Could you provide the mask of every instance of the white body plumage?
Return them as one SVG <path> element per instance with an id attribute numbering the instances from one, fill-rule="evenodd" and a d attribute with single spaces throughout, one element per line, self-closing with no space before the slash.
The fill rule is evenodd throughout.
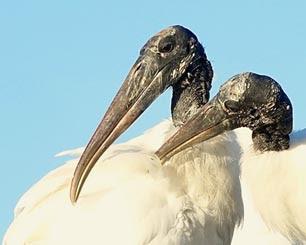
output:
<path id="1" fill-rule="evenodd" d="M 243 208 L 240 194 L 239 169 L 236 165 L 236 158 L 240 151 L 238 146 L 229 142 L 230 137 L 223 135 L 185 151 L 175 157 L 165 166 L 161 167 L 160 163 L 153 153 L 165 140 L 175 130 L 171 121 L 164 121 L 143 135 L 125 143 L 112 146 L 103 156 L 95 167 L 87 181 L 78 203 L 73 207 L 69 200 L 69 187 L 71 179 L 77 160 L 73 160 L 51 172 L 35 185 L 20 199 L 15 211 L 15 218 L 7 232 L 3 241 L 4 245 L 37 244 L 51 245 L 58 244 L 186 244 L 229 245 L 235 226 L 239 225 L 243 215 Z"/>
<path id="2" fill-rule="evenodd" d="M 250 130 L 244 128 L 235 130 L 239 141 L 244 153 L 241 160 L 241 169 L 242 179 L 246 184 L 247 188 L 251 194 L 254 205 L 269 228 L 280 233 L 292 241 L 293 244 L 301 244 L 302 241 L 306 241 L 306 160 L 305 156 L 306 150 L 306 129 L 294 132 L 290 136 L 290 147 L 288 150 L 278 151 L 254 152 L 252 145 L 251 132 Z"/>
<path id="3" fill-rule="evenodd" d="M 224 183 L 224 177 L 232 176 L 233 191 L 239 197 L 238 183 L 234 180 L 239 174 L 238 156 L 240 151 L 237 143 L 243 146 L 242 171 L 243 198 L 245 209 L 245 217 L 243 227 L 236 230 L 232 244 L 237 245 L 247 244 L 278 245 L 301 244 L 296 240 L 303 239 L 305 228 L 305 201 L 303 197 L 305 165 L 301 156 L 306 152 L 306 130 L 291 134 L 291 146 L 289 150 L 281 152 L 254 153 L 251 138 L 251 131 L 244 128 L 235 130 L 236 136 L 232 134 L 223 135 L 205 143 L 202 158 L 196 157 L 191 165 L 188 159 L 195 152 L 185 151 L 184 160 L 179 162 L 179 156 L 175 157 L 172 162 L 162 169 L 153 153 L 175 130 L 170 121 L 165 121 L 144 134 L 125 143 L 112 146 L 98 163 L 87 182 L 79 203 L 74 207 L 69 203 L 68 191 L 71 178 L 77 160 L 72 160 L 47 175 L 22 196 L 15 210 L 15 218 L 4 239 L 3 244 L 63 244 L 67 242 L 74 244 L 98 244 L 108 241 L 118 244 L 122 242 L 126 244 L 204 244 L 212 241 L 216 244 L 222 244 L 222 238 L 215 236 L 213 230 L 217 228 L 206 224 L 212 224 L 208 217 L 217 217 L 214 209 L 209 195 L 210 189 L 216 179 Z M 222 187 L 215 202 L 224 202 L 224 209 L 234 206 L 237 212 L 231 218 L 239 223 L 242 213 L 241 202 L 231 199 L 232 203 L 227 203 L 222 195 Z M 80 156 L 82 149 L 65 152 L 61 155 Z M 291 243 L 276 231 L 291 239 Z M 188 186 L 188 193 L 184 193 L 186 186 Z M 201 150 L 196 146 L 193 151 Z M 209 179 L 209 175 L 217 177 Z M 227 217 L 223 217 L 225 225 Z M 188 177 L 183 181 L 182 176 Z"/>

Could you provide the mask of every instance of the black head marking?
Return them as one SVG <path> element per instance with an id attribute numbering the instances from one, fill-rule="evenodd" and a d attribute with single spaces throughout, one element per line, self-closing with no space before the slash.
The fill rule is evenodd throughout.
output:
<path id="1" fill-rule="evenodd" d="M 148 40 L 146 44 L 141 49 L 139 58 L 136 62 L 137 66 L 134 66 L 130 72 L 129 76 L 134 78 L 127 84 L 126 95 L 133 99 L 135 96 L 140 94 L 140 92 L 146 84 L 149 77 L 155 77 L 155 81 L 152 87 L 152 91 L 160 93 L 164 91 L 167 87 L 173 86 L 174 90 L 174 97 L 172 101 L 172 114 L 175 121 L 185 121 L 185 112 L 187 108 L 185 108 L 187 100 L 184 101 L 184 106 L 177 106 L 178 103 L 182 102 L 182 94 L 192 94 L 192 97 L 202 105 L 208 100 L 213 72 L 210 63 L 207 59 L 203 46 L 199 42 L 196 36 L 189 30 L 179 25 L 166 28 L 161 31 Z M 188 93 L 186 87 L 192 87 Z M 189 108 L 194 107 L 190 103 Z M 201 95 L 199 96 L 200 91 Z"/>
<path id="2" fill-rule="evenodd" d="M 173 121 L 176 127 L 184 123 L 194 115 L 198 110 L 201 107 L 207 103 L 209 99 L 209 92 L 211 88 L 211 84 L 213 76 L 213 70 L 210 62 L 206 59 L 207 60 L 201 60 L 198 64 L 202 69 L 196 68 L 195 70 L 184 75 L 180 81 L 173 85 L 173 93 L 171 107 Z"/>
<path id="3" fill-rule="evenodd" d="M 209 93 L 213 76 L 213 72 L 211 64 L 207 59 L 205 51 L 203 47 L 199 42 L 196 36 L 189 30 L 181 26 L 176 25 L 168 28 L 160 32 L 146 43 L 141 52 L 142 54 L 147 53 L 158 57 L 161 63 L 168 63 L 168 60 L 177 57 L 177 62 L 174 62 L 172 67 L 176 68 L 171 72 L 169 80 L 176 81 L 171 84 L 173 88 L 173 93 L 171 107 L 172 116 L 175 126 L 181 125 L 185 122 L 196 112 L 198 108 L 204 105 L 209 99 Z M 180 75 L 179 79 L 175 78 Z"/>
<path id="4" fill-rule="evenodd" d="M 189 30 L 181 26 L 172 26 L 160 32 L 146 43 L 141 52 L 142 53 L 150 53 L 159 57 L 161 63 L 167 63 L 169 58 L 177 57 L 177 62 L 172 66 L 176 68 L 171 73 L 169 80 L 175 81 L 171 85 L 173 88 L 173 93 L 171 107 L 172 116 L 174 124 L 177 126 L 182 124 L 194 114 L 198 108 L 204 105 L 209 99 L 209 93 L 213 76 L 213 72 L 211 64 L 207 59 L 204 48 L 199 42 L 196 36 Z M 179 75 L 178 79 L 175 78 Z"/>
<path id="5" fill-rule="evenodd" d="M 151 38 L 148 41 L 143 47 L 140 52 L 141 55 L 150 55 L 160 59 L 160 62 L 166 63 L 170 59 L 172 60 L 175 56 L 179 59 L 192 54 L 192 50 L 195 46 L 199 49 L 197 37 L 189 30 L 181 26 L 172 26 L 162 30 Z"/>
<path id="6" fill-rule="evenodd" d="M 281 150 L 289 148 L 289 135 L 292 130 L 293 119 L 292 114 L 292 106 L 290 100 L 277 82 L 268 76 L 259 75 L 254 73 L 243 73 L 233 77 L 222 86 L 218 95 L 218 99 L 223 106 L 225 111 L 230 115 L 235 117 L 236 122 L 239 126 L 248 127 L 253 131 L 253 140 L 255 148 L 262 151 L 267 150 Z"/>

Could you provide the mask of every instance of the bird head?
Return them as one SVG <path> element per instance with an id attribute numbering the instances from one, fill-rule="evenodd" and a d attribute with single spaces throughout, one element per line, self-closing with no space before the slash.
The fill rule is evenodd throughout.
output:
<path id="1" fill-rule="evenodd" d="M 178 84 L 188 87 L 193 83 L 207 83 L 206 90 L 202 92 L 208 97 L 212 76 L 212 69 L 206 55 L 203 47 L 191 31 L 181 26 L 172 26 L 161 31 L 148 40 L 141 50 L 138 58 L 128 74 L 125 80 L 90 140 L 78 163 L 71 183 L 70 196 L 72 203 L 76 202 L 85 181 L 89 173 L 99 158 L 105 151 L 142 113 L 153 101 L 169 87 Z"/>

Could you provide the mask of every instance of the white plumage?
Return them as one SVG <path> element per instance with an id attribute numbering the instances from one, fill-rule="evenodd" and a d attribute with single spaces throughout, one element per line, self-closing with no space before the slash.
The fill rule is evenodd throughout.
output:
<path id="1" fill-rule="evenodd" d="M 64 165 L 51 172 L 43 178 L 21 197 L 15 209 L 15 218 L 5 236 L 3 243 L 8 245 L 27 244 L 89 244 L 100 244 L 106 241 L 112 241 L 112 244 L 132 244 L 137 240 L 134 244 L 172 244 L 190 244 L 188 239 L 184 237 L 182 230 L 189 231 L 183 226 L 187 224 L 189 207 L 186 195 L 178 196 L 176 190 L 182 187 L 181 179 L 177 179 L 177 172 L 170 171 L 169 165 L 162 170 L 158 160 L 154 158 L 153 152 L 175 131 L 170 121 L 166 120 L 144 134 L 125 143 L 114 145 L 109 149 L 95 167 L 85 186 L 79 202 L 76 206 L 71 206 L 68 195 L 71 177 L 78 159 L 70 160 Z M 282 204 L 274 206 L 286 183 L 281 181 L 282 175 L 279 176 L 281 187 L 278 189 L 274 188 L 273 178 L 278 172 L 278 166 L 271 177 L 266 179 L 266 185 L 258 186 L 265 178 L 265 171 L 261 171 L 257 177 L 259 169 L 272 167 L 260 159 L 261 155 L 254 156 L 250 130 L 243 128 L 235 130 L 236 136 L 232 134 L 227 134 L 206 142 L 205 151 L 220 147 L 227 154 L 239 154 L 240 150 L 237 143 L 243 146 L 244 154 L 242 172 L 242 190 L 245 213 L 243 226 L 236 230 L 232 241 L 233 245 L 251 244 L 272 245 L 287 245 L 296 243 L 291 243 L 277 232 L 279 223 L 275 226 L 271 221 L 277 221 L 277 213 L 284 214 L 282 209 L 276 209 Z M 305 142 L 305 130 L 292 134 L 292 148 L 288 151 L 295 151 L 304 152 Z M 69 155 L 75 157 L 82 155 L 83 147 L 75 150 L 64 152 L 58 156 Z M 198 187 L 208 187 L 204 183 L 197 183 L 190 174 L 190 182 L 195 182 L 192 189 L 196 196 Z M 204 154 L 208 159 L 203 158 L 199 164 L 189 167 L 198 167 L 209 159 L 214 162 L 219 159 L 211 159 L 212 155 Z M 236 176 L 239 166 L 236 158 L 231 166 L 237 169 L 231 172 Z M 137 223 L 136 216 L 140 220 L 138 233 L 133 230 L 133 224 Z M 259 212 L 263 215 L 267 224 L 271 224 L 269 229 L 264 223 Z M 279 163 L 289 167 L 284 157 Z M 179 169 L 185 169 L 188 165 L 181 165 Z M 240 219 L 242 210 L 238 203 Z M 251 197 L 249 188 L 255 196 Z M 169 234 L 169 229 L 176 234 Z M 247 158 L 255 160 L 247 162 Z M 266 187 L 272 184 L 272 189 Z M 293 194 L 299 192 L 293 189 Z M 283 215 L 283 225 L 286 220 Z M 260 187 L 267 191 L 262 192 Z M 197 229 L 191 226 L 191 230 Z"/>
<path id="2" fill-rule="evenodd" d="M 251 133 L 247 134 L 246 129 L 239 129 L 237 135 L 244 152 L 241 163 L 242 167 L 242 179 L 246 184 L 252 196 L 256 208 L 268 227 L 272 230 L 278 231 L 293 242 L 306 240 L 306 160 L 305 156 L 306 150 L 306 129 L 294 132 L 290 136 L 290 148 L 279 152 L 271 151 L 260 153 L 253 150 L 251 137 Z"/>
<path id="3" fill-rule="evenodd" d="M 232 241 L 232 245 L 242 245 L 246 244 L 251 245 L 290 245 L 291 243 L 283 236 L 279 232 L 271 230 L 266 226 L 257 209 L 255 208 L 254 203 L 250 194 L 243 179 L 241 181 L 242 189 L 242 193 L 244 208 L 244 217 L 243 224 L 235 230 L 234 236 Z"/>
<path id="4" fill-rule="evenodd" d="M 164 121 L 143 135 L 125 143 L 112 146 L 99 161 L 85 185 L 78 202 L 74 207 L 69 200 L 69 187 L 71 179 L 77 160 L 72 160 L 50 173 L 35 185 L 20 199 L 15 211 L 15 218 L 5 236 L 3 244 L 9 245 L 30 244 L 204 244 L 230 244 L 233 228 L 240 223 L 243 213 L 242 203 L 240 198 L 239 171 L 233 157 L 239 155 L 239 147 L 234 144 L 229 144 L 230 137 L 224 135 L 185 151 L 180 155 L 175 156 L 166 166 L 161 167 L 160 163 L 153 153 L 175 129 L 170 121 Z"/>

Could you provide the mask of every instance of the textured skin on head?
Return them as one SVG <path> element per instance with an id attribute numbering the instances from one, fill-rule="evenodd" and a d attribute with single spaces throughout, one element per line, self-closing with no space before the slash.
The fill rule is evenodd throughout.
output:
<path id="1" fill-rule="evenodd" d="M 261 151 L 267 151 L 271 150 L 276 151 L 284 150 L 289 148 L 289 135 L 292 130 L 293 119 L 292 114 L 292 106 L 290 100 L 277 82 L 270 77 L 248 72 L 237 75 L 233 77 L 221 87 L 218 97 L 219 100 L 224 107 L 228 114 L 233 114 L 238 125 L 244 127 L 249 127 L 253 132 L 252 136 L 255 149 Z"/>
<path id="2" fill-rule="evenodd" d="M 206 59 L 207 60 L 202 60 L 200 66 L 205 69 L 200 70 L 198 69 L 193 76 L 186 75 L 186 78 L 177 83 L 173 85 L 173 93 L 171 107 L 172 117 L 174 125 L 178 126 L 183 124 L 196 113 L 198 109 L 208 102 L 209 98 L 209 92 L 211 88 L 211 84 L 213 76 L 213 70 L 210 62 Z"/>
<path id="3" fill-rule="evenodd" d="M 180 126 L 190 118 L 195 112 L 209 100 L 209 93 L 213 76 L 213 70 L 211 64 L 207 59 L 204 48 L 198 41 L 197 37 L 192 32 L 185 28 L 180 26 L 174 26 L 161 31 L 148 41 L 141 50 L 141 54 L 147 53 L 154 54 L 160 54 L 160 62 L 166 62 L 161 60 L 163 59 L 167 60 L 168 56 L 170 57 L 176 55 L 178 56 L 178 62 L 169 79 L 164 79 L 164 81 L 168 81 L 172 80 L 173 93 L 171 106 L 172 118 L 175 126 Z M 176 46 L 171 53 L 160 52 L 170 45 Z M 197 53 L 193 55 L 193 49 L 196 48 Z M 192 62 L 188 61 L 190 56 L 193 56 Z M 186 58 L 182 59 L 182 55 L 186 55 Z"/>

